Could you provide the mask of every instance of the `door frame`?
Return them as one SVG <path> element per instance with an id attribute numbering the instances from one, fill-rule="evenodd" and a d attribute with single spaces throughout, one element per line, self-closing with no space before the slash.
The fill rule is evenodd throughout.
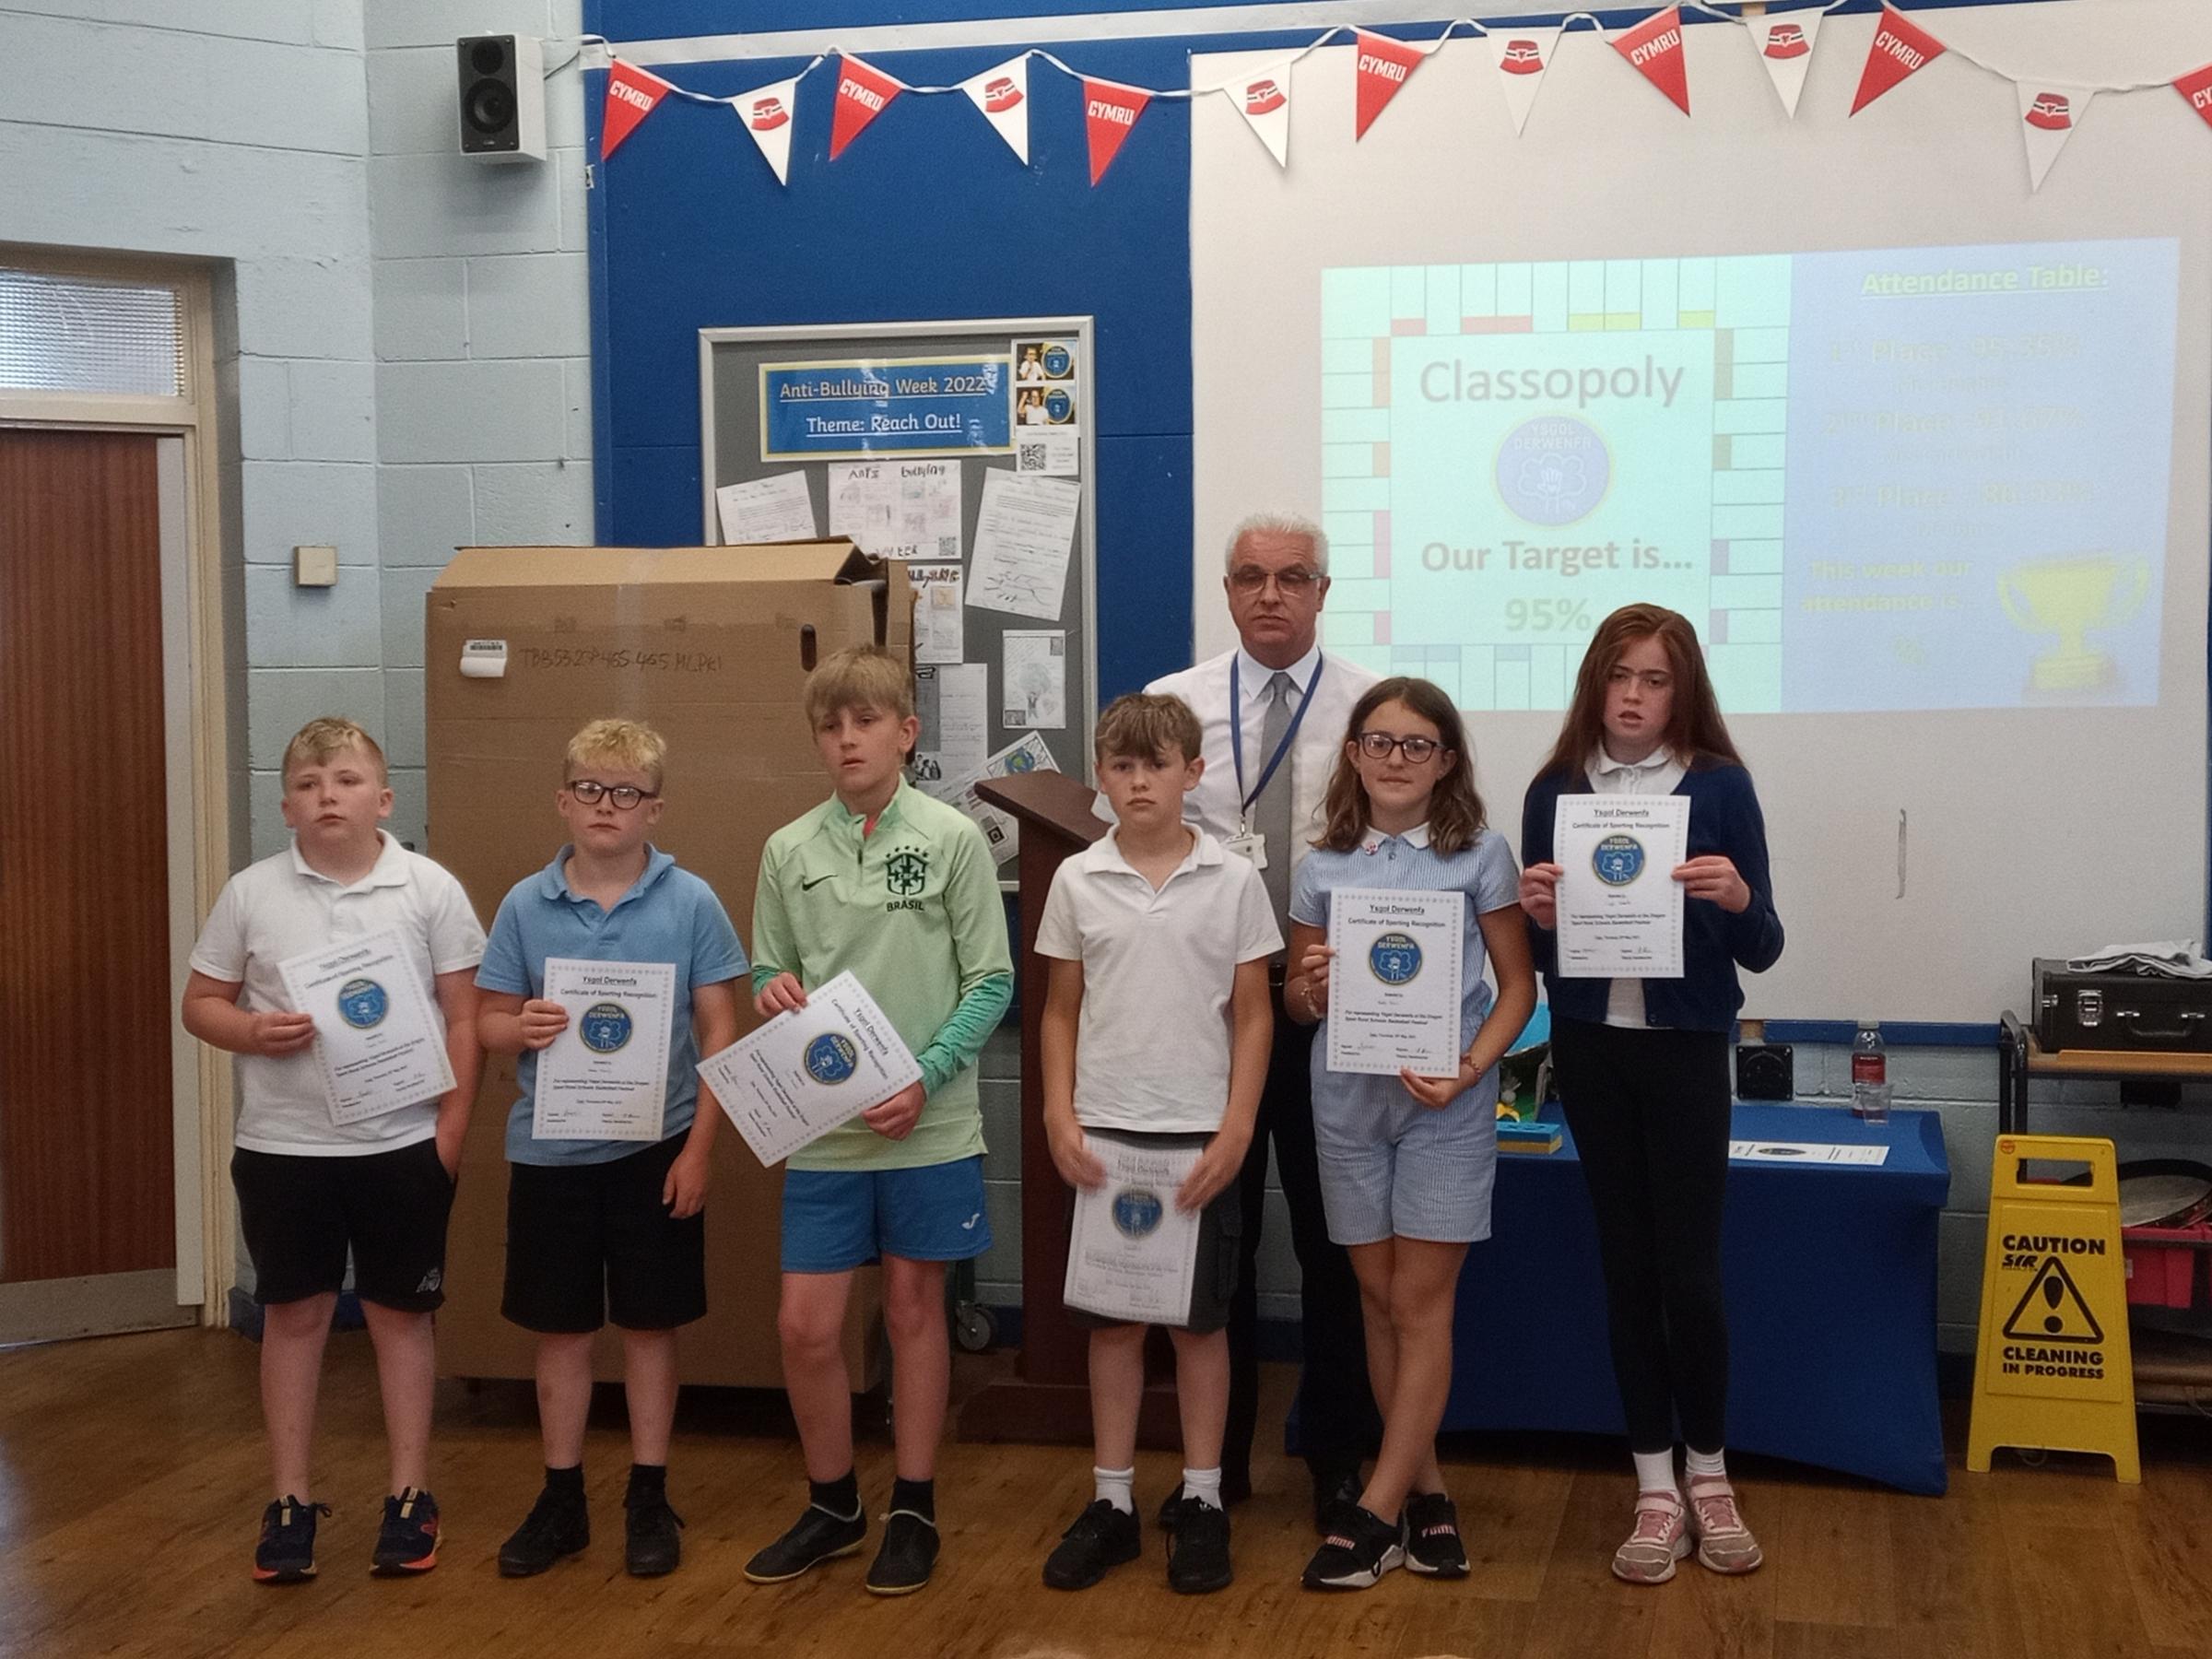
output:
<path id="1" fill-rule="evenodd" d="M 172 1180 L 175 1196 L 175 1298 L 179 1308 L 197 1307 L 202 1325 L 226 1325 L 236 1265 L 236 1212 L 226 1172 L 234 1112 L 231 1058 L 190 1038 L 176 1017 L 198 927 L 231 872 L 229 659 L 223 574 L 223 449 L 217 398 L 214 265 L 205 263 L 0 244 L 0 265 L 62 276 L 129 279 L 171 287 L 182 298 L 184 396 L 171 397 L 0 391 L 0 427 L 118 431 L 156 437 L 159 495 L 171 1037 Z"/>

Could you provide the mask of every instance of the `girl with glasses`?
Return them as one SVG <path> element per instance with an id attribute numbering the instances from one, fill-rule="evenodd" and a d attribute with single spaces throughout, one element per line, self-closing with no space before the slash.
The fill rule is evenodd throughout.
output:
<path id="1" fill-rule="evenodd" d="M 1763 971 L 1781 956 L 1784 934 L 1773 903 L 1762 817 L 1751 782 L 1724 724 L 1695 631 L 1684 617 L 1653 605 L 1618 609 L 1600 625 L 1584 656 L 1560 737 L 1524 799 L 1521 897 L 1551 1003 L 1553 1073 L 1595 1208 L 1613 1354 L 1639 1486 L 1633 1531 L 1613 1557 L 1613 1573 L 1630 1583 L 1663 1583 L 1694 1546 L 1701 1564 L 1721 1574 L 1750 1572 L 1764 1558 L 1738 1511 L 1724 1462 L 1727 1337 L 1722 1284 L 1722 1218 L 1732 1112 L 1728 1039 L 1743 997 L 1736 971 Z M 1687 794 L 1689 804 L 1687 860 L 1671 873 L 1685 889 L 1683 976 L 1669 980 L 1561 978 L 1553 947 L 1561 865 L 1552 861 L 1556 807 L 1562 794 Z M 1677 1485 L 1673 1457 L 1677 1420 L 1686 1444 L 1687 1503 Z"/>
<path id="2" fill-rule="evenodd" d="M 1312 1113 L 1329 1237 L 1348 1249 L 1361 1293 L 1370 1374 L 1385 1425 L 1381 1450 L 1357 1506 L 1339 1512 L 1303 1576 L 1309 1588 L 1366 1589 L 1398 1564 L 1430 1577 L 1465 1577 L 1469 1566 L 1433 1446 L 1450 1388 L 1454 1288 L 1469 1243 L 1488 1237 L 1496 1147 L 1497 1064 L 1535 1008 L 1535 983 L 1512 851 L 1503 837 L 1487 827 L 1460 717 L 1447 693 L 1424 679 L 1397 677 L 1380 681 L 1356 702 L 1325 801 L 1325 830 L 1293 877 L 1288 1014 L 1304 1024 L 1327 1020 L 1332 971 L 1367 972 L 1368 963 L 1334 964 L 1327 942 L 1333 892 L 1382 888 L 1462 894 L 1461 1040 L 1465 1046 L 1454 1076 L 1356 1075 L 1329 1071 L 1326 1040 L 1312 1044 Z M 1500 984 L 1495 1000 L 1483 977 L 1487 955 Z"/>

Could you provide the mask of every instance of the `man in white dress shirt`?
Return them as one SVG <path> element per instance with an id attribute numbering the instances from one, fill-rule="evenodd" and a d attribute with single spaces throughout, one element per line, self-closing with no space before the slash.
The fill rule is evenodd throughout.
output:
<path id="1" fill-rule="evenodd" d="M 1326 539 L 1318 526 L 1300 518 L 1268 514 L 1248 518 L 1230 535 L 1223 586 L 1241 642 L 1234 650 L 1149 684 L 1147 691 L 1177 695 L 1195 711 L 1203 729 L 1205 771 L 1186 810 L 1229 848 L 1255 858 L 1284 935 L 1290 873 L 1323 828 L 1323 803 L 1353 705 L 1378 676 L 1318 646 L 1318 626 L 1328 585 Z M 1256 1265 L 1271 1142 L 1289 1214 L 1293 1249 L 1300 1265 L 1303 1360 L 1299 1391 L 1300 1442 L 1313 1478 L 1317 1527 L 1327 1504 L 1358 1495 L 1359 1463 L 1379 1445 L 1381 1425 L 1368 1381 L 1358 1284 L 1345 1250 L 1328 1241 L 1317 1174 L 1309 1066 L 1313 1028 L 1294 1023 L 1283 1012 L 1280 959 L 1271 969 L 1276 1018 L 1273 1053 L 1252 1144 L 1240 1178 L 1243 1227 L 1240 1278 L 1230 1313 L 1231 1393 L 1222 1460 L 1224 1496 L 1232 1500 L 1250 1491 L 1249 1457 L 1256 1422 Z"/>

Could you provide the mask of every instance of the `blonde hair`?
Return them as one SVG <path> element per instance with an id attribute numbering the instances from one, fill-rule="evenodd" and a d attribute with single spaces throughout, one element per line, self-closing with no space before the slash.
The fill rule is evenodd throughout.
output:
<path id="1" fill-rule="evenodd" d="M 916 714 L 912 676 L 904 660 L 879 646 L 868 645 L 844 648 L 822 659 L 805 682 L 804 707 L 810 727 L 818 726 L 825 719 L 844 709 L 861 707 L 887 710 L 901 721 Z"/>
<path id="2" fill-rule="evenodd" d="M 645 775 L 655 793 L 662 789 L 667 748 L 665 739 L 654 729 L 640 722 L 618 718 L 602 718 L 587 723 L 569 742 L 565 757 L 564 782 L 572 780 L 595 760 Z"/>
<path id="3" fill-rule="evenodd" d="M 359 724 L 342 717 L 321 717 L 308 722 L 289 741 L 282 757 L 281 772 L 287 778 L 298 765 L 323 765 L 348 748 L 360 748 L 372 762 L 380 785 L 388 785 L 388 770 L 382 747 Z"/>
<path id="4" fill-rule="evenodd" d="M 1177 749 L 1186 763 L 1200 757 L 1203 742 L 1200 722 L 1186 702 L 1174 695 L 1132 693 L 1117 698 L 1099 716 L 1094 731 L 1094 755 L 1100 763 L 1117 757 L 1136 756 L 1164 765 L 1169 749 Z"/>

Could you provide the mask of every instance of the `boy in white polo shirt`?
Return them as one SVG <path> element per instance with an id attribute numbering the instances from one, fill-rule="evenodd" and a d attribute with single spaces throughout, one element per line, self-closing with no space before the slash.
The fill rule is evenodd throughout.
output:
<path id="1" fill-rule="evenodd" d="M 382 1574 L 422 1573 L 436 1564 L 439 1509 L 425 1486 L 434 1376 L 432 1312 L 441 1304 L 446 1227 L 461 1147 L 479 1077 L 474 974 L 486 937 L 457 879 L 378 829 L 394 806 L 379 746 L 350 720 L 313 720 L 292 738 L 284 755 L 282 816 L 295 835 L 291 846 L 241 871 L 224 888 L 192 952 L 182 1021 L 195 1038 L 241 1055 L 232 1176 L 265 1321 L 259 1371 L 276 1497 L 265 1508 L 253 1576 L 271 1584 L 312 1578 L 317 1514 L 309 1461 L 321 1359 L 351 1252 L 358 1296 L 377 1352 L 392 1477 L 371 1568 Z M 288 959 L 391 930 L 412 953 L 420 983 L 432 991 L 456 1085 L 446 1095 L 337 1125 L 319 1078 L 312 1016 L 293 1011 L 279 969 Z"/>
<path id="2" fill-rule="evenodd" d="M 1190 1312 L 1185 1324 L 1172 1327 L 1185 1465 L 1169 1543 L 1168 1583 L 1179 1594 L 1215 1592 L 1231 1582 L 1228 1515 L 1222 1505 L 1220 1460 L 1229 1391 L 1227 1321 L 1236 1286 L 1241 1227 L 1237 1178 L 1249 1145 L 1273 1038 L 1267 961 L 1284 947 L 1256 867 L 1183 819 L 1184 797 L 1203 774 L 1200 725 L 1187 704 L 1170 695 L 1121 697 L 1099 717 L 1094 738 L 1100 781 L 1118 817 L 1115 831 L 1058 868 L 1035 947 L 1053 961 L 1042 1027 L 1046 1126 L 1055 1167 L 1073 1186 L 1097 1186 L 1105 1173 L 1087 1137 L 1092 1135 L 1204 1149 L 1174 1198 L 1179 1208 L 1201 1210 Z M 1066 1531 L 1043 1569 L 1047 1586 L 1081 1590 L 1140 1552 L 1132 1487 L 1146 1328 L 1069 1311 L 1076 1324 L 1089 1326 L 1096 1497 Z"/>

